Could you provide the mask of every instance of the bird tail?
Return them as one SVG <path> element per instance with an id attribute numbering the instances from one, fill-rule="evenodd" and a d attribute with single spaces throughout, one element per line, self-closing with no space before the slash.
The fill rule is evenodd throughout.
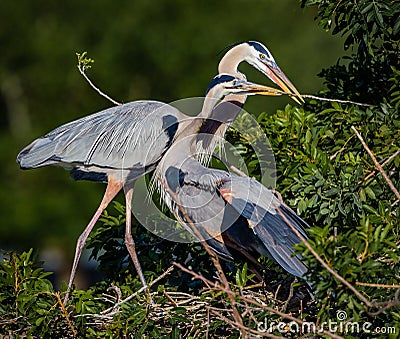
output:
<path id="1" fill-rule="evenodd" d="M 302 242 L 300 237 L 296 233 L 290 226 L 291 225 L 305 238 L 307 238 L 307 234 L 305 229 L 309 227 L 303 220 L 287 207 L 283 204 L 278 207 L 282 213 L 282 215 L 278 213 L 266 213 L 263 219 L 253 229 L 258 238 L 264 245 L 272 257 L 288 272 L 298 277 L 302 277 L 307 272 L 307 268 L 303 263 L 300 255 L 296 255 L 293 246 Z"/>
<path id="2" fill-rule="evenodd" d="M 53 142 L 49 138 L 45 136 L 37 139 L 27 146 L 17 155 L 16 162 L 20 165 L 21 169 L 29 169 L 36 168 L 56 163 L 55 152 L 55 146 Z"/>

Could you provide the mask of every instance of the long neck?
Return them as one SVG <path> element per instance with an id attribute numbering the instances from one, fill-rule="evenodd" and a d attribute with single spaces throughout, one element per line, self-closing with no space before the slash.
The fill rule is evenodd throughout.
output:
<path id="1" fill-rule="evenodd" d="M 241 76 L 241 73 L 238 72 L 238 67 L 241 62 L 245 60 L 246 54 L 246 49 L 245 45 L 241 44 L 234 47 L 228 51 L 220 61 L 218 68 L 218 71 L 221 75 L 221 73 L 225 73 L 230 74 L 236 76 Z"/>
<path id="2" fill-rule="evenodd" d="M 208 152 L 213 152 L 214 148 L 212 145 L 212 140 L 215 133 L 222 138 L 226 130 L 239 113 L 246 100 L 246 96 L 232 94 L 224 97 L 221 104 L 228 102 L 236 104 L 228 106 L 232 108 L 236 107 L 236 109 L 219 110 L 220 114 L 215 114 L 214 109 L 218 102 L 218 95 L 211 90 L 205 98 L 201 113 L 188 124 L 177 137 L 177 139 L 185 139 L 187 143 L 189 139 L 199 139 L 198 134 L 203 133 L 211 134 L 208 137 L 203 139 L 204 150 Z M 238 71 L 238 67 L 241 62 L 245 60 L 246 52 L 246 47 L 243 43 L 234 47 L 227 52 L 221 60 L 218 67 L 219 74 L 223 73 L 230 74 L 243 80 L 246 77 Z M 193 136 L 193 138 L 188 138 L 189 136 Z M 223 106 L 218 105 L 221 109 Z"/>
<path id="3" fill-rule="evenodd" d="M 194 155 L 203 163 L 208 162 L 216 146 L 223 136 L 227 128 L 240 112 L 242 106 L 246 100 L 246 96 L 240 95 L 229 95 L 235 100 L 229 101 L 227 96 L 217 105 L 219 100 L 215 98 L 213 91 L 210 91 L 206 97 L 203 104 L 202 110 L 198 117 L 193 118 L 191 122 L 178 134 L 175 140 L 163 157 L 156 171 L 156 177 L 165 177 L 167 169 L 172 166 L 180 168 L 190 161 Z M 159 190 L 163 191 L 160 185 Z"/>
<path id="4" fill-rule="evenodd" d="M 238 67 L 241 62 L 245 61 L 247 53 L 248 55 L 247 46 L 244 44 L 239 44 L 228 51 L 223 57 L 220 61 L 218 68 L 219 74 L 223 73 L 230 74 L 240 79 L 245 80 L 245 76 L 238 71 Z M 223 119 L 221 120 L 219 116 L 218 119 L 221 123 L 219 128 L 215 132 L 219 137 L 223 137 L 226 131 L 229 126 L 237 116 L 240 113 L 241 109 L 227 109 Z M 229 102 L 234 103 L 241 108 L 244 104 L 248 96 L 242 95 L 238 95 L 232 94 L 227 96 L 221 102 Z M 206 125 L 203 129 L 207 129 Z M 209 114 L 213 115 L 212 113 Z"/>
<path id="5" fill-rule="evenodd" d="M 211 89 L 207 94 L 203 103 L 202 109 L 199 115 L 191 120 L 191 122 L 182 129 L 177 136 L 171 148 L 167 153 L 171 154 L 174 147 L 176 153 L 185 154 L 191 156 L 196 155 L 205 162 L 209 160 L 218 142 L 220 142 L 229 126 L 239 114 L 246 100 L 247 96 L 245 95 L 231 94 L 223 97 L 222 92 L 221 88 L 217 86 Z M 220 97 L 224 98 L 218 105 Z M 227 60 L 233 60 L 233 57 Z M 222 60 L 226 60 L 225 56 Z M 234 67 L 232 63 L 230 67 Z"/>
<path id="6" fill-rule="evenodd" d="M 182 139 L 192 135 L 192 139 L 198 138 L 198 135 L 204 133 L 211 134 L 210 137 L 216 132 L 219 126 L 229 124 L 235 119 L 240 112 L 246 100 L 247 96 L 234 94 L 228 95 L 223 98 L 221 102 L 217 105 L 220 95 L 213 90 L 211 90 L 206 94 L 200 114 L 190 122 L 186 128 L 180 133 L 177 139 Z"/>
<path id="7" fill-rule="evenodd" d="M 246 96 L 232 94 L 224 97 L 220 105 L 216 106 L 222 108 L 215 112 L 213 111 L 219 100 L 220 95 L 212 90 L 208 92 L 208 93 L 204 101 L 201 113 L 188 124 L 177 137 L 177 139 L 186 139 L 186 143 L 190 138 L 187 136 L 193 136 L 193 140 L 197 137 L 199 133 L 207 133 L 211 134 L 208 139 L 210 141 L 215 133 L 223 137 L 227 128 L 232 121 L 236 118 L 240 111 L 246 100 Z M 241 62 L 244 61 L 247 52 L 246 47 L 243 43 L 232 48 L 224 55 L 219 64 L 218 69 L 219 74 L 223 73 L 232 75 L 240 79 L 244 79 L 246 77 L 238 71 L 238 67 Z M 234 103 L 234 105 L 225 106 L 232 108 L 224 110 L 222 104 L 229 102 Z M 211 150 L 207 148 L 207 151 L 213 151 L 214 149 Z"/>

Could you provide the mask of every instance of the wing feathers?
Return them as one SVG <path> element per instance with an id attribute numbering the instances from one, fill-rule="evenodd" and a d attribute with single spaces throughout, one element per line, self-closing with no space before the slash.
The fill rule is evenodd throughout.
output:
<path id="1" fill-rule="evenodd" d="M 219 191 L 224 200 L 236 210 L 243 217 L 247 219 L 248 226 L 254 233 L 257 238 L 263 245 L 271 257 L 277 261 L 284 269 L 290 273 L 300 277 L 307 271 L 306 266 L 301 262 L 300 257 L 294 255 L 293 246 L 301 242 L 301 240 L 290 226 L 278 212 L 278 208 L 287 219 L 300 233 L 303 237 L 307 238 L 307 234 L 305 229 L 309 226 L 305 222 L 286 206 L 280 203 L 271 191 L 255 180 L 250 178 L 231 175 L 228 180 L 222 182 Z M 236 242 L 241 243 L 240 235 L 237 231 L 234 235 Z M 258 250 L 259 254 L 263 255 L 262 251 Z"/>
<path id="2" fill-rule="evenodd" d="M 165 117 L 172 124 L 178 125 L 179 111 L 168 105 L 153 101 L 136 101 L 123 105 L 114 107 L 71 122 L 59 127 L 42 137 L 35 140 L 18 154 L 17 161 L 22 168 L 26 169 L 55 164 L 66 167 L 75 166 L 79 164 L 86 166 L 94 166 L 117 169 L 127 169 L 140 166 L 145 167 L 159 160 L 166 148 L 174 137 L 177 127 L 165 126 Z"/>

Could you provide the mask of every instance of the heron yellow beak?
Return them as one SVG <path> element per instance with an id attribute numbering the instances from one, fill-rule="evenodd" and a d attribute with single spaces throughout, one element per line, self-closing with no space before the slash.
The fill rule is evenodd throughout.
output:
<path id="1" fill-rule="evenodd" d="M 271 87 L 261 85 L 246 81 L 238 81 L 238 83 L 234 86 L 230 88 L 237 90 L 237 94 L 256 95 L 275 96 L 279 96 L 285 93 L 281 91 Z"/>
<path id="2" fill-rule="evenodd" d="M 299 93 L 295 87 L 286 76 L 276 63 L 272 63 L 266 66 L 266 72 L 268 76 L 274 82 L 286 93 L 291 96 L 293 100 L 300 104 L 304 103 L 304 100 L 300 93 Z"/>

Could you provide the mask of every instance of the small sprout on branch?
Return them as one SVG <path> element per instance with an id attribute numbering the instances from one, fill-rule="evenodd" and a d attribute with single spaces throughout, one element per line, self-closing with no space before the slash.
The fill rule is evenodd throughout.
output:
<path id="1" fill-rule="evenodd" d="M 94 59 L 89 58 L 85 57 L 87 56 L 87 52 L 86 51 L 82 53 L 76 53 L 76 54 L 78 61 L 78 66 L 77 64 L 78 69 L 82 72 L 84 72 L 92 67 L 93 62 L 94 64 Z"/>

